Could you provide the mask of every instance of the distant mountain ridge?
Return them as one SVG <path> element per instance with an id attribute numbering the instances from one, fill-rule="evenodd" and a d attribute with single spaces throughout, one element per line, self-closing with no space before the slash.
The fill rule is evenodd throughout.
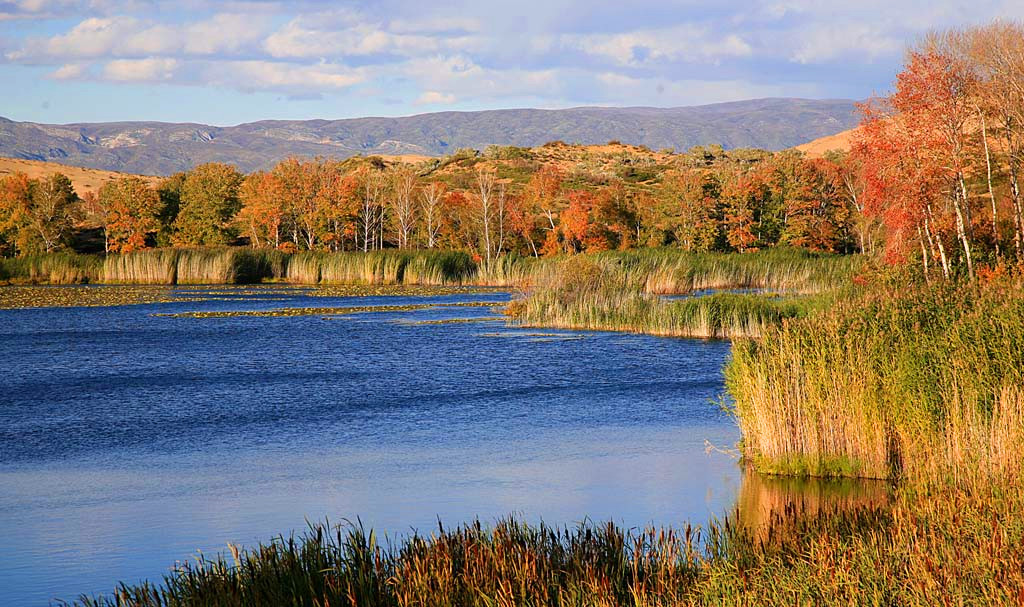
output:
<path id="1" fill-rule="evenodd" d="M 394 118 L 362 118 L 331 120 L 267 120 L 225 127 L 189 123 L 123 122 L 53 125 L 0 119 L 0 156 L 47 161 L 106 170 L 164 176 L 209 161 L 231 162 L 245 172 L 268 167 L 288 156 L 346 157 L 359 154 L 408 154 L 440 156 L 462 148 L 482 149 L 491 144 L 534 147 L 556 139 L 571 143 L 594 144 L 615 140 L 657 149 L 666 148 L 685 150 L 696 145 L 719 144 L 726 148 L 755 147 L 775 150 L 787 148 L 853 128 L 857 123 L 854 101 L 771 98 L 700 106 L 669 108 L 633 107 L 584 107 L 558 110 L 516 109 L 469 112 L 441 112 Z"/>

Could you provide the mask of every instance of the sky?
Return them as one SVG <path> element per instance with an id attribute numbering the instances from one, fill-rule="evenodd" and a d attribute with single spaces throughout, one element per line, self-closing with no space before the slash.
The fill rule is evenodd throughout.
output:
<path id="1" fill-rule="evenodd" d="M 862 98 L 888 91 L 907 45 L 931 29 L 983 23 L 995 18 L 1024 19 L 1024 1 L 863 0 L 852 2 L 801 0 L 762 0 L 701 2 L 682 0 L 538 0 L 446 2 L 442 0 L 265 1 L 131 0 L 0 0 L 0 116 L 15 120 L 55 123 L 142 120 L 230 125 L 257 120 L 397 116 L 439 111 L 521 107 L 632 106 L 674 107 L 763 97 Z"/>

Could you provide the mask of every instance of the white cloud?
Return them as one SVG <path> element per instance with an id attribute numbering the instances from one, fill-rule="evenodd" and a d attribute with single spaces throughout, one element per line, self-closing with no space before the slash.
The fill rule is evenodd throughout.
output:
<path id="1" fill-rule="evenodd" d="M 201 78 L 203 82 L 247 90 L 280 90 L 286 92 L 336 90 L 349 88 L 366 80 L 365 74 L 342 65 L 326 63 L 311 65 L 299 65 L 266 61 L 251 60 L 247 61 L 229 61 L 211 62 L 201 70 Z"/>
<path id="2" fill-rule="evenodd" d="M 425 91 L 445 91 L 461 99 L 497 99 L 505 97 L 540 96 L 561 86 L 556 69 L 531 70 L 490 68 L 481 66 L 465 55 L 451 56 L 438 56 L 420 59 L 413 59 L 401 65 L 401 72 L 414 81 Z"/>
<path id="3" fill-rule="evenodd" d="M 434 91 L 426 91 L 414 102 L 418 105 L 445 104 L 449 105 L 455 103 L 456 99 L 455 95 Z"/>
<path id="4" fill-rule="evenodd" d="M 446 25 L 442 22 L 428 21 L 418 25 L 412 22 L 401 22 L 387 26 L 382 23 L 370 21 L 356 22 L 346 19 L 338 26 L 337 19 L 321 22 L 314 16 L 303 16 L 292 20 L 266 38 L 263 48 L 274 58 L 291 58 L 356 57 L 374 55 L 395 55 L 403 57 L 410 57 L 468 48 L 474 40 L 471 35 L 450 33 L 447 29 L 433 29 L 469 24 L 461 20 Z"/>
<path id="5" fill-rule="evenodd" d="M 605 57 L 622 66 L 637 66 L 662 62 L 706 62 L 717 63 L 727 59 L 750 57 L 753 53 L 753 47 L 738 34 L 716 35 L 707 28 L 690 25 L 680 25 L 669 28 L 641 30 L 627 33 L 605 34 L 594 34 L 564 37 L 563 42 L 588 54 Z"/>
<path id="6" fill-rule="evenodd" d="M 40 63 L 49 60 L 63 60 L 89 58 L 142 58 L 155 55 L 204 56 L 236 54 L 251 45 L 256 45 L 266 33 L 266 17 L 235 14 L 217 14 L 206 20 L 174 25 L 156 24 L 130 16 L 92 17 L 83 20 L 65 33 L 43 39 L 28 39 L 20 49 L 6 54 L 9 60 Z"/>
<path id="7" fill-rule="evenodd" d="M 114 60 L 107 63 L 102 71 L 103 77 L 111 81 L 130 82 L 159 82 L 172 80 L 181 64 L 178 60 L 170 58 L 148 58 L 146 59 L 126 59 Z"/>
<path id="8" fill-rule="evenodd" d="M 797 40 L 789 56 L 790 60 L 803 64 L 815 64 L 828 63 L 843 57 L 857 57 L 861 60 L 873 60 L 879 57 L 898 55 L 908 42 L 893 32 L 885 32 L 881 28 L 871 25 L 851 23 L 822 25 L 811 30 Z"/>
<path id="9" fill-rule="evenodd" d="M 49 75 L 50 78 L 58 80 L 69 80 L 82 79 L 88 74 L 89 66 L 86 64 L 64 64 Z"/>
<path id="10" fill-rule="evenodd" d="M 760 84 L 739 80 L 707 80 L 652 78 L 636 78 L 609 72 L 595 76 L 602 89 L 599 96 L 612 102 L 627 105 L 636 105 L 638 99 L 659 99 L 658 106 L 673 106 L 715 103 L 769 97 L 818 97 L 823 93 L 816 84 L 799 84 L 788 83 Z"/>

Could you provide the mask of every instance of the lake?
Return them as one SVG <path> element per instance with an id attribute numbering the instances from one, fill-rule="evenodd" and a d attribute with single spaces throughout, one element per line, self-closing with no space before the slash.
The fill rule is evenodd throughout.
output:
<path id="1" fill-rule="evenodd" d="M 718 403 L 723 393 L 722 367 L 731 348 L 727 342 L 656 338 L 642 335 L 508 328 L 502 320 L 439 322 L 495 316 L 486 302 L 503 304 L 510 294 L 459 292 L 438 296 L 314 297 L 308 290 L 215 287 L 207 300 L 107 307 L 0 310 L 0 530 L 6 546 L 0 554 L 0 586 L 11 605 L 46 605 L 51 599 L 110 592 L 117 581 L 159 580 L 175 561 L 225 550 L 227 542 L 249 544 L 306 527 L 306 521 L 359 520 L 383 533 L 400 534 L 479 519 L 487 523 L 513 512 L 528 520 L 571 525 L 584 519 L 616 521 L 626 526 L 700 524 L 735 507 L 743 478 L 735 459 L 705 445 L 733 448 L 740 432 Z M 378 312 L 196 318 L 153 315 L 185 312 L 254 311 L 286 307 L 405 306 L 473 303 Z"/>

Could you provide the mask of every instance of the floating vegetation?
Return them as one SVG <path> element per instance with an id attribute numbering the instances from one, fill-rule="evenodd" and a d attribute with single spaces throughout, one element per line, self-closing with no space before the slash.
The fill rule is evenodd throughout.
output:
<path id="1" fill-rule="evenodd" d="M 406 320 L 397 320 L 393 322 L 396 324 L 415 326 L 436 325 L 491 322 L 500 321 L 504 322 L 507 319 L 503 316 L 487 316 L 485 317 L 455 318 L 431 320 L 414 321 Z"/>
<path id="2" fill-rule="evenodd" d="M 207 297 L 177 294 L 170 287 L 152 286 L 64 286 L 59 287 L 41 286 L 0 286 L 0 309 L 38 308 L 55 307 L 95 307 L 163 303 L 189 301 L 193 302 L 207 300 Z"/>
<path id="3" fill-rule="evenodd" d="M 318 285 L 312 288 L 308 287 L 295 287 L 299 289 L 306 289 L 305 295 L 313 297 L 349 297 L 392 296 L 422 297 L 448 295 L 501 293 L 497 289 L 482 287 L 428 285 L 382 285 L 360 284 L 340 284 L 338 285 Z"/>
<path id="4" fill-rule="evenodd" d="M 310 307 L 278 308 L 266 310 L 218 311 L 195 311 L 176 313 L 156 313 L 152 316 L 176 318 L 219 318 L 242 317 L 286 317 L 309 316 L 337 316 L 364 313 L 398 312 L 444 308 L 467 307 L 485 307 L 494 306 L 496 302 L 450 302 L 446 303 L 438 303 L 333 307 Z"/>
<path id="5" fill-rule="evenodd" d="M 546 339 L 551 340 L 556 339 L 583 339 L 585 334 L 542 332 L 507 331 L 478 334 L 478 337 L 499 338 L 532 338 L 532 340 Z"/>
<path id="6" fill-rule="evenodd" d="M 133 285 L 74 285 L 68 286 L 22 285 L 0 286 L 0 309 L 59 307 L 89 307 L 209 301 L 226 301 L 269 302 L 311 297 L 322 298 L 385 297 L 397 296 L 412 297 L 430 297 L 450 295 L 491 294 L 499 292 L 489 288 L 450 286 L 364 285 L 297 286 L 281 284 L 234 286 L 229 285 L 205 286 Z M 503 302 L 488 302 L 480 305 L 503 306 Z"/>

